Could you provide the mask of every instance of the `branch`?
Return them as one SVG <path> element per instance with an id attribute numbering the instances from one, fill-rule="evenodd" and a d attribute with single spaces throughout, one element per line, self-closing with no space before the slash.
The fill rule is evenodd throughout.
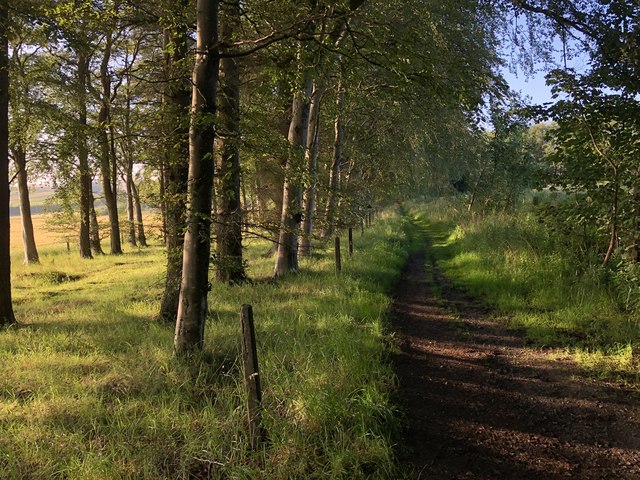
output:
<path id="1" fill-rule="evenodd" d="M 596 38 L 596 32 L 589 26 L 585 23 L 580 21 L 568 18 L 550 9 L 542 7 L 535 6 L 526 0 L 512 0 L 512 4 L 516 7 L 526 10 L 533 13 L 539 13 L 553 20 L 560 25 L 566 27 L 571 27 L 593 39 Z M 573 14 L 579 13 L 572 5 L 570 9 Z"/>
<path id="2" fill-rule="evenodd" d="M 618 168 L 608 155 L 605 154 L 603 150 L 599 147 L 591 129 L 586 120 L 586 118 L 583 113 L 582 118 L 582 122 L 587 130 L 589 134 L 592 144 L 597 153 L 607 162 L 614 172 L 614 176 L 618 174 Z"/>

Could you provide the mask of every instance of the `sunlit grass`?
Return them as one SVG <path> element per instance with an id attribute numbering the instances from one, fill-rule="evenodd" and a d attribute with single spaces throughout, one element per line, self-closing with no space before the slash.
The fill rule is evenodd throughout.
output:
<path id="1" fill-rule="evenodd" d="M 595 374 L 640 383 L 640 365 L 631 353 L 640 345 L 640 319 L 622 309 L 601 264 L 590 264 L 572 252 L 541 225 L 532 213 L 522 212 L 515 215 L 499 214 L 473 218 L 460 211 L 454 211 L 451 206 L 430 204 L 416 208 L 418 222 L 435 237 L 434 249 L 447 275 L 474 295 L 481 297 L 496 308 L 496 312 L 513 327 L 523 329 L 531 343 L 543 346 L 563 347 L 583 366 Z"/>
<path id="2" fill-rule="evenodd" d="M 259 279 L 270 276 L 274 259 L 261 257 L 269 245 L 263 241 L 247 242 L 246 254 L 255 283 L 242 286 L 212 285 L 204 353 L 189 365 L 172 357 L 173 328 L 155 321 L 162 289 L 164 254 L 160 244 L 144 249 L 127 248 L 125 254 L 84 260 L 61 244 L 41 248 L 41 265 L 22 265 L 20 251 L 15 252 L 13 268 L 15 311 L 20 324 L 0 333 L 0 479 L 72 478 L 76 479 L 159 478 L 250 478 L 273 479 L 318 478 L 396 478 L 400 475 L 393 457 L 395 418 L 390 398 L 395 379 L 386 358 L 384 316 L 390 301 L 388 296 L 406 256 L 406 240 L 397 215 L 388 214 L 362 236 L 355 234 L 356 252 L 352 259 L 345 254 L 343 275 L 336 279 L 331 251 L 320 246 L 312 259 L 302 261 L 302 273 L 274 282 Z M 269 438 L 262 450 L 248 452 L 245 422 L 245 396 L 239 360 L 239 306 L 247 302 L 254 306 L 263 390 L 264 422 Z"/>

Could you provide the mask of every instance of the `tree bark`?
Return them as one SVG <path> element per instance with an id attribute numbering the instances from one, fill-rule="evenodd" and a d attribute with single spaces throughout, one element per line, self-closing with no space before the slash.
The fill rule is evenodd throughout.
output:
<path id="1" fill-rule="evenodd" d="M 188 26 L 186 16 L 188 0 L 180 0 L 176 9 L 168 14 L 173 26 L 165 30 L 164 42 L 165 54 L 165 65 L 167 81 L 163 97 L 164 111 L 163 127 L 165 140 L 162 177 L 163 181 L 162 196 L 164 205 L 163 216 L 164 233 L 167 252 L 167 263 L 164 292 L 162 297 L 159 318 L 167 322 L 174 322 L 177 317 L 182 270 L 183 247 L 185 228 L 187 185 L 188 180 L 189 132 L 190 79 L 185 73 L 185 65 L 187 54 L 187 32 Z"/>
<path id="2" fill-rule="evenodd" d="M 132 101 L 131 82 L 130 75 L 127 75 L 127 81 L 125 85 L 126 106 L 124 114 L 124 137 L 121 147 L 125 173 L 124 178 L 127 200 L 128 241 L 131 246 L 137 246 L 135 231 L 134 208 L 133 191 L 132 187 L 133 181 L 133 147 L 131 139 L 133 134 L 131 126 L 131 105 Z M 112 131 L 113 127 L 112 124 L 110 130 L 112 133 L 112 148 L 115 152 L 114 136 Z M 161 199 L 162 197 L 162 174 L 161 176 Z M 112 158 L 117 158 L 113 153 Z M 116 175 L 114 171 L 114 179 Z"/>
<path id="3" fill-rule="evenodd" d="M 285 167 L 285 177 L 283 189 L 281 218 L 276 259 L 274 271 L 274 278 L 298 271 L 298 233 L 302 217 L 302 192 L 301 177 L 304 148 L 306 144 L 309 113 L 309 97 L 313 82 L 306 80 L 303 88 L 294 92 L 292 107 L 292 116 L 288 132 L 289 150 L 287 161 Z"/>
<path id="4" fill-rule="evenodd" d="M 136 218 L 136 226 L 138 238 L 138 242 L 141 247 L 146 247 L 148 246 L 144 229 L 142 209 L 140 198 L 137 187 L 132 180 L 132 191 L 134 199 Z"/>
<path id="5" fill-rule="evenodd" d="M 312 250 L 312 243 L 311 239 L 313 228 L 313 223 L 316 207 L 316 196 L 318 169 L 320 113 L 320 105 L 325 89 L 314 82 L 310 105 L 308 131 L 305 154 L 306 164 L 306 171 L 308 178 L 308 185 L 304 192 L 303 207 L 302 233 L 299 245 L 298 252 L 300 256 L 307 256 L 311 254 Z"/>
<path id="6" fill-rule="evenodd" d="M 132 184 L 133 182 L 132 163 L 128 161 L 126 174 L 125 179 L 126 190 L 127 196 L 127 209 L 128 231 L 128 240 L 129 244 L 133 246 L 137 246 L 135 225 L 134 212 L 134 205 Z"/>
<path id="7" fill-rule="evenodd" d="M 340 191 L 340 187 L 341 165 L 343 161 L 344 153 L 344 129 L 343 112 L 345 105 L 345 96 L 343 75 L 341 75 L 338 85 L 337 91 L 336 108 L 336 116 L 334 124 L 334 147 L 331 171 L 330 172 L 329 189 L 324 222 L 325 222 L 323 236 L 326 238 L 332 234 L 336 227 L 336 222 L 338 198 Z"/>
<path id="8" fill-rule="evenodd" d="M 91 191 L 90 196 L 90 244 L 93 255 L 104 255 L 101 245 L 100 230 L 94 203 L 94 197 Z"/>
<path id="9" fill-rule="evenodd" d="M 0 0 L 0 327 L 15 323 L 16 319 L 13 311 L 11 291 L 10 242 L 10 216 L 9 165 L 9 152 L 8 148 L 9 136 L 8 124 L 9 96 L 8 49 L 8 38 L 7 34 L 8 20 L 8 0 Z"/>
<path id="10" fill-rule="evenodd" d="M 213 148 L 215 135 L 213 122 L 216 110 L 216 96 L 219 71 L 218 34 L 217 28 L 219 4 L 218 0 L 197 0 L 197 13 L 196 56 L 192 79 L 193 84 L 189 135 L 188 220 L 183 249 L 183 267 L 178 310 L 174 340 L 174 352 L 179 356 L 202 348 L 208 307 L 207 296 L 210 287 L 209 278 L 212 190 L 214 169 Z"/>
<path id="11" fill-rule="evenodd" d="M 161 228 L 162 240 L 166 248 L 167 244 L 167 197 L 165 185 L 166 183 L 165 179 L 168 168 L 166 163 L 166 159 L 162 158 L 159 175 L 159 190 L 160 200 L 161 222 Z"/>
<path id="12" fill-rule="evenodd" d="M 92 186 L 92 179 L 89 164 L 89 156 L 86 131 L 87 127 L 87 108 L 86 99 L 87 85 L 89 74 L 89 57 L 81 50 L 78 54 L 78 99 L 79 103 L 78 108 L 78 156 L 80 180 L 80 229 L 79 236 L 80 256 L 83 258 L 92 258 L 90 233 L 91 219 L 91 212 L 93 203 Z"/>
<path id="13" fill-rule="evenodd" d="M 39 256 L 36 245 L 32 218 L 28 184 L 28 180 L 26 154 L 24 147 L 16 143 L 12 149 L 15 164 L 17 171 L 17 179 L 20 202 L 20 208 L 22 228 L 22 234 L 24 253 L 24 264 L 39 263 Z"/>
<path id="14" fill-rule="evenodd" d="M 220 60 L 220 85 L 218 111 L 219 125 L 218 133 L 220 140 L 221 157 L 219 177 L 217 239 L 215 268 L 217 282 L 240 283 L 247 279 L 243 261 L 242 242 L 242 212 L 240 200 L 241 196 L 240 133 L 240 72 L 237 58 L 225 57 Z M 221 11 L 222 20 L 221 42 L 230 44 L 240 23 L 240 1 L 236 0 L 224 4 Z M 233 53 L 232 49 L 226 53 Z"/>
<path id="15" fill-rule="evenodd" d="M 113 186 L 115 179 L 112 175 L 112 165 L 115 165 L 116 157 L 112 158 L 112 151 L 109 139 L 109 125 L 111 118 L 110 112 L 111 108 L 111 80 L 109 72 L 109 65 L 112 47 L 112 33 L 106 35 L 105 44 L 100 70 L 100 79 L 102 88 L 98 118 L 99 139 L 100 147 L 100 167 L 103 191 L 110 225 L 110 254 L 122 254 L 117 203 L 117 193 Z"/>

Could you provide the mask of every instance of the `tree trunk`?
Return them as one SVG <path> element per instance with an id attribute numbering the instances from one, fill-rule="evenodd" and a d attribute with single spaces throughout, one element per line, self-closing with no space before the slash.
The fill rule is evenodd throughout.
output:
<path id="1" fill-rule="evenodd" d="M 12 306 L 11 287 L 10 246 L 10 202 L 9 179 L 9 154 L 8 150 L 9 134 L 8 126 L 9 120 L 8 112 L 9 100 L 8 47 L 7 27 L 8 21 L 8 0 L 0 0 L 0 327 L 15 323 L 15 317 Z"/>
<path id="2" fill-rule="evenodd" d="M 90 202 L 90 244 L 93 255 L 104 255 L 101 245 L 100 230 L 94 203 L 94 197 L 91 191 Z"/>
<path id="3" fill-rule="evenodd" d="M 220 60 L 220 87 L 218 108 L 219 124 L 218 134 L 220 139 L 221 155 L 219 177 L 218 207 L 217 242 L 215 267 L 217 282 L 240 283 L 246 279 L 242 249 L 242 213 L 240 199 L 240 167 L 240 75 L 237 57 L 225 57 Z M 240 5 L 239 0 L 224 3 L 221 12 L 223 20 L 221 34 L 221 42 L 231 42 L 240 22 Z"/>
<path id="4" fill-rule="evenodd" d="M 312 248 L 311 238 L 313 229 L 313 220 L 316 208 L 316 195 L 318 168 L 320 112 L 320 103 L 324 94 L 325 88 L 314 82 L 310 106 L 307 142 L 305 154 L 306 164 L 306 172 L 308 176 L 308 184 L 304 193 L 303 206 L 302 234 L 298 250 L 300 256 L 307 256 L 311 254 Z"/>
<path id="5" fill-rule="evenodd" d="M 336 106 L 336 116 L 334 126 L 334 149 L 330 176 L 328 198 L 325 213 L 324 229 L 323 236 L 326 238 L 332 234 L 335 228 L 335 222 L 337 211 L 338 198 L 340 190 L 340 184 L 341 166 L 344 154 L 344 133 L 343 112 L 345 104 L 344 80 L 342 74 L 338 84 Z"/>
<path id="6" fill-rule="evenodd" d="M 614 170 L 614 189 L 611 207 L 610 226 L 610 238 L 609 243 L 603 262 L 604 265 L 608 264 L 612 256 L 615 249 L 619 244 L 619 220 L 618 215 L 619 189 L 620 191 L 618 171 Z"/>
<path id="7" fill-rule="evenodd" d="M 304 88 L 294 92 L 292 108 L 292 116 L 288 133 L 289 151 L 285 169 L 285 177 L 283 189 L 281 218 L 277 252 L 274 273 L 275 277 L 298 271 L 298 232 L 302 217 L 302 196 L 301 175 L 303 158 L 307 135 L 309 108 L 309 99 L 312 83 L 310 80 L 305 82 Z"/>
<path id="8" fill-rule="evenodd" d="M 36 245 L 32 218 L 28 184 L 26 153 L 22 145 L 16 144 L 13 149 L 13 155 L 15 164 L 18 171 L 17 178 L 20 202 L 20 208 L 22 227 L 22 233 L 24 253 L 24 264 L 39 263 L 39 256 Z"/>
<path id="9" fill-rule="evenodd" d="M 183 268 L 174 341 L 174 350 L 176 355 L 182 355 L 202 348 L 206 318 L 208 309 L 207 296 L 210 287 L 209 278 L 212 190 L 214 169 L 213 148 L 215 135 L 213 121 L 216 110 L 216 97 L 219 72 L 218 33 L 217 29 L 219 0 L 197 0 L 197 13 L 196 56 L 192 79 L 193 84 L 189 135 L 188 220 L 183 249 Z"/>
<path id="10" fill-rule="evenodd" d="M 133 246 L 137 246 L 135 226 L 134 211 L 133 189 L 132 186 L 133 182 L 132 163 L 128 162 L 126 175 L 125 179 L 127 198 L 127 208 L 128 230 L 128 240 L 129 244 Z"/>
<path id="11" fill-rule="evenodd" d="M 349 207 L 349 198 L 348 196 L 351 179 L 355 168 L 356 163 L 354 159 L 350 158 L 347 162 L 346 174 L 342 175 L 343 168 L 341 166 L 341 174 L 340 189 L 336 211 L 335 222 L 338 228 L 342 228 L 346 225 L 351 226 L 353 222 L 351 211 L 346 211 Z"/>
<path id="12" fill-rule="evenodd" d="M 188 23 L 185 17 L 188 0 L 180 0 L 175 11 L 168 14 L 172 26 L 165 29 L 164 45 L 165 51 L 165 65 L 167 81 L 163 97 L 164 111 L 163 127 L 165 140 L 162 177 L 163 181 L 163 227 L 167 252 L 167 264 L 164 290 L 161 303 L 159 318 L 168 322 L 174 322 L 178 314 L 179 296 L 182 272 L 183 240 L 185 231 L 186 201 L 188 176 L 189 138 L 189 128 L 188 124 L 191 84 L 186 72 L 184 63 L 187 57 L 187 37 Z"/>
<path id="13" fill-rule="evenodd" d="M 84 52 L 78 52 L 78 98 L 79 104 L 78 117 L 79 121 L 78 142 L 78 154 L 80 181 L 80 231 L 79 236 L 80 256 L 83 258 L 92 258 L 90 233 L 91 219 L 91 212 L 93 203 L 92 186 L 92 179 L 88 160 L 89 154 L 87 144 L 86 132 L 87 126 L 87 115 L 86 94 L 89 71 L 89 59 Z"/>
<path id="14" fill-rule="evenodd" d="M 138 237 L 138 242 L 141 247 L 146 247 L 148 246 L 144 229 L 143 219 L 142 208 L 139 195 L 138 190 L 134 182 L 131 183 L 135 206 L 136 220 L 136 225 Z"/>
<path id="15" fill-rule="evenodd" d="M 132 98 L 131 85 L 131 77 L 127 69 L 127 80 L 125 84 L 125 97 L 124 124 L 124 134 L 121 146 L 123 165 L 125 174 L 120 176 L 125 183 L 127 201 L 128 243 L 132 246 L 137 246 L 135 231 L 134 209 L 132 183 L 133 183 L 133 152 L 131 120 L 131 109 Z M 110 122 L 110 129 L 112 152 L 112 157 L 114 161 L 113 167 L 117 167 L 115 160 L 117 158 L 115 152 L 115 135 L 113 127 L 113 122 Z M 128 69 L 134 62 L 129 63 L 128 51 L 125 63 Z M 117 187 L 115 180 L 117 173 L 114 169 L 113 173 L 114 179 L 114 191 Z M 162 199 L 162 174 L 160 180 L 161 186 L 161 190 L 160 194 Z"/>
<path id="16" fill-rule="evenodd" d="M 640 187 L 634 185 L 631 190 L 632 205 L 631 209 L 632 217 L 631 226 L 632 224 L 632 242 L 628 252 L 628 258 L 630 262 L 637 263 L 640 261 Z M 638 173 L 636 173 L 637 178 Z"/>
<path id="17" fill-rule="evenodd" d="M 166 159 L 162 158 L 161 162 L 159 178 L 160 211 L 161 213 L 161 228 L 162 240 L 166 248 L 167 242 L 167 192 L 165 186 L 166 182 L 165 180 L 166 174 L 168 167 L 166 163 Z"/>
<path id="18" fill-rule="evenodd" d="M 116 180 L 114 177 L 112 183 L 112 161 L 114 166 L 116 159 L 112 158 L 112 151 L 109 139 L 109 130 L 111 103 L 111 80 L 109 72 L 109 64 L 111 56 L 112 44 L 112 33 L 106 35 L 104 51 L 100 69 L 102 92 L 98 117 L 99 140 L 100 146 L 100 166 L 104 196 L 109 218 L 110 230 L 110 254 L 122 254 L 122 249 L 120 235 L 120 228 L 118 214 L 116 190 L 112 187 Z"/>

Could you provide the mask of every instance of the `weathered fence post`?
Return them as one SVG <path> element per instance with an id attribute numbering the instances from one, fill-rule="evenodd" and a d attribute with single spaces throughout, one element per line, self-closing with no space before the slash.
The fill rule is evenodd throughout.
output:
<path id="1" fill-rule="evenodd" d="M 261 389 L 255 335 L 252 306 L 247 304 L 241 305 L 240 317 L 242 333 L 242 354 L 245 379 L 248 397 L 248 419 L 250 447 L 255 449 L 264 438 L 264 433 L 262 425 L 261 406 Z"/>
<path id="2" fill-rule="evenodd" d="M 340 237 L 335 237 L 335 262 L 336 276 L 340 276 L 341 272 L 341 256 L 340 241 Z"/>
<path id="3" fill-rule="evenodd" d="M 353 254 L 353 231 L 352 227 L 349 227 L 348 229 L 348 233 L 349 253 L 350 258 Z"/>

